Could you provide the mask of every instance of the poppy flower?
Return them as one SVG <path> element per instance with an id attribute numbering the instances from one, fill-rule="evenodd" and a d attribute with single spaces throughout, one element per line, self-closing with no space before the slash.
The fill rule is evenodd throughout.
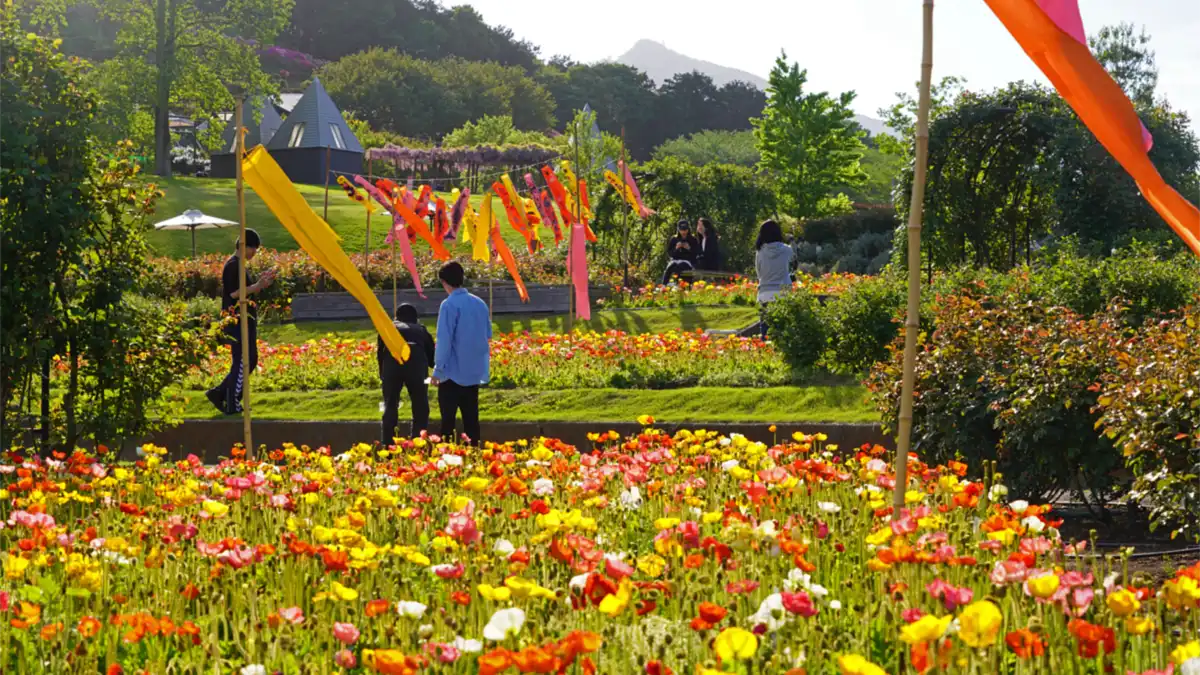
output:
<path id="1" fill-rule="evenodd" d="M 733 661 L 743 661 L 752 658 L 758 649 L 758 638 L 753 633 L 737 627 L 730 627 L 722 631 L 713 642 L 713 649 L 719 662 L 725 663 Z"/>
<path id="2" fill-rule="evenodd" d="M 977 649 L 987 647 L 994 643 L 999 633 L 1003 618 L 999 609 L 991 601 L 983 600 L 967 606 L 962 613 L 959 619 L 959 637 L 968 645 Z"/>
<path id="3" fill-rule="evenodd" d="M 1078 655 L 1090 659 L 1100 654 L 1101 648 L 1105 654 L 1110 653 L 1116 649 L 1115 632 L 1110 628 L 1090 623 L 1081 619 L 1072 619 L 1068 624 L 1068 632 L 1076 638 Z"/>

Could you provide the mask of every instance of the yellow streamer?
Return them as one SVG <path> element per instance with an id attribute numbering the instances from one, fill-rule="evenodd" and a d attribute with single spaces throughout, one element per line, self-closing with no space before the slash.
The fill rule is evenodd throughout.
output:
<path id="1" fill-rule="evenodd" d="M 483 198 L 479 215 L 474 221 L 475 232 L 472 236 L 472 256 L 474 260 L 486 262 L 490 260 L 490 253 L 487 244 L 490 235 L 491 225 L 494 220 L 492 209 L 492 193 L 486 193 Z"/>
<path id="2" fill-rule="evenodd" d="M 337 242 L 336 234 L 312 209 L 267 151 L 260 145 L 252 149 L 243 161 L 243 176 L 246 181 L 305 251 L 310 255 L 366 309 L 375 327 L 392 355 L 400 362 L 408 361 L 410 353 L 407 343 L 400 335 L 374 293 Z"/>

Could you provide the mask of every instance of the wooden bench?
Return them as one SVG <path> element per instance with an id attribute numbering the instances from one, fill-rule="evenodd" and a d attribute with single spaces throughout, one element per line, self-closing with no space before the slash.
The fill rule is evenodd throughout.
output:
<path id="1" fill-rule="evenodd" d="M 730 272 L 713 271 L 693 269 L 683 272 L 678 275 L 682 279 L 691 281 L 696 280 L 720 280 L 728 282 L 733 282 L 738 281 L 744 278 L 741 274 Z"/>
<path id="2" fill-rule="evenodd" d="M 563 314 L 569 312 L 571 287 L 564 285 L 527 285 L 529 303 L 522 303 L 514 284 L 494 284 L 491 290 L 491 308 L 493 314 L 523 314 L 544 313 Z M 368 315 L 360 303 L 347 293 L 295 294 L 291 304 L 292 319 L 296 321 L 365 319 Z M 425 298 L 421 298 L 414 289 L 400 289 L 396 295 L 396 304 L 412 304 L 422 316 L 436 315 L 446 294 L 440 285 L 436 288 L 425 288 Z M 601 298 L 608 298 L 611 292 L 609 286 L 591 286 L 588 297 L 593 305 Z M 393 310 L 393 293 L 388 290 L 375 293 L 389 315 Z M 470 292 L 489 302 L 488 285 L 470 287 Z"/>

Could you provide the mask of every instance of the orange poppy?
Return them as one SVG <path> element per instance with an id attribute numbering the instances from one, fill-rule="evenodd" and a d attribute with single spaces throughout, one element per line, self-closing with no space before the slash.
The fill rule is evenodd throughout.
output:
<path id="1" fill-rule="evenodd" d="M 1034 656 L 1040 656 L 1044 653 L 1046 645 L 1040 635 L 1028 629 L 1020 629 L 1006 634 L 1005 641 L 1010 650 L 1021 659 L 1028 659 Z"/>
<path id="2" fill-rule="evenodd" d="M 389 609 L 389 602 L 382 599 L 376 599 L 368 602 L 365 607 L 365 613 L 367 617 L 374 618 L 383 614 Z"/>
<path id="3" fill-rule="evenodd" d="M 101 623 L 95 617 L 87 616 L 80 619 L 76 628 L 77 632 L 84 638 L 90 638 L 95 636 L 99 631 L 101 627 Z"/>

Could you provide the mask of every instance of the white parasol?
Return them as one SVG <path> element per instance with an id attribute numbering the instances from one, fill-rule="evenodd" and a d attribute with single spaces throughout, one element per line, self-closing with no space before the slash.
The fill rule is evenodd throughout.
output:
<path id="1" fill-rule="evenodd" d="M 207 215 L 196 209 L 189 209 L 181 215 L 159 222 L 154 225 L 155 230 L 191 230 L 192 246 L 192 256 L 196 257 L 195 233 L 196 229 L 212 229 L 239 224 L 235 222 Z"/>

